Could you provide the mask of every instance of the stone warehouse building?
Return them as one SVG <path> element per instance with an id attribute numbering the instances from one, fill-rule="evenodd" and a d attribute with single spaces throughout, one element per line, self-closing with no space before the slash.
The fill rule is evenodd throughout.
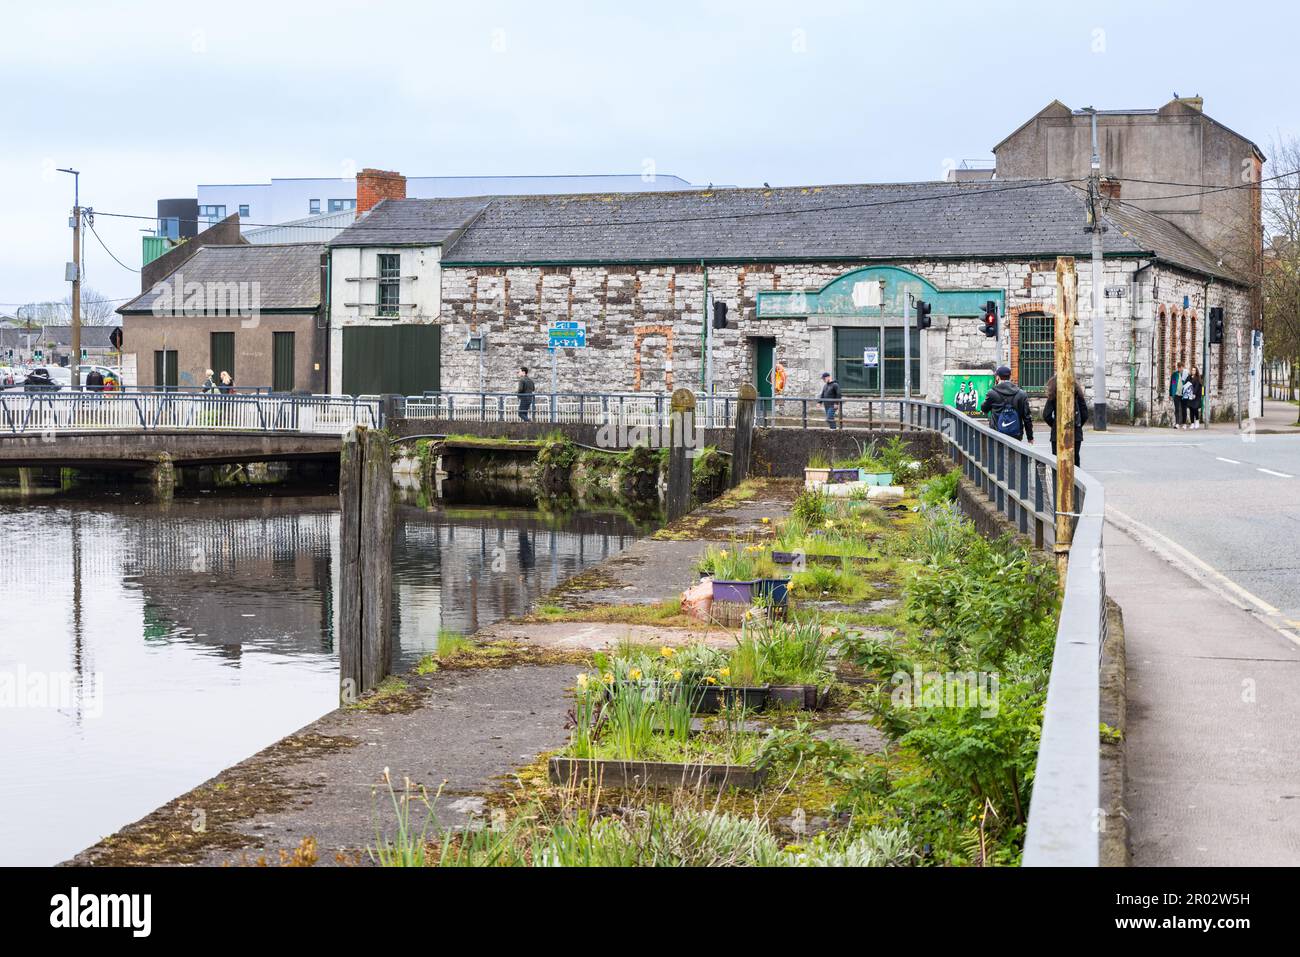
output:
<path id="1" fill-rule="evenodd" d="M 1052 370 L 1055 256 L 1078 257 L 1081 318 L 1075 341 L 1081 379 L 1091 398 L 1089 233 L 1083 190 L 1053 179 L 996 182 L 859 185 L 638 194 L 486 197 L 474 200 L 385 200 L 330 243 L 331 386 L 349 392 L 475 391 L 479 386 L 479 354 L 465 349 L 470 335 L 486 334 L 485 388 L 511 392 L 518 365 L 528 365 L 543 392 L 551 386 L 547 328 L 555 320 L 585 322 L 587 348 L 563 350 L 557 364 L 559 390 L 662 392 L 678 387 L 704 389 L 705 300 L 726 304 L 726 323 L 713 334 L 714 386 L 730 393 L 746 381 L 770 395 L 770 371 L 777 362 L 787 369 L 786 396 L 816 395 L 822 370 L 832 370 L 847 394 L 902 394 L 904 306 L 914 298 L 932 304 L 932 329 L 910 332 L 913 392 L 938 400 L 946 368 L 991 368 L 1001 358 L 1032 393 L 1040 393 Z M 1199 344 L 1208 307 L 1223 306 L 1231 342 L 1233 326 L 1249 328 L 1248 283 L 1182 229 L 1150 213 L 1117 202 L 1106 209 L 1104 226 L 1108 393 L 1116 418 L 1163 413 L 1159 400 L 1173 361 L 1203 364 Z M 1215 346 L 1207 356 L 1212 408 L 1235 400 L 1235 353 Z M 979 313 L 991 299 L 1003 317 L 998 341 L 984 336 Z M 880 365 L 866 365 L 863 353 L 875 349 Z"/>

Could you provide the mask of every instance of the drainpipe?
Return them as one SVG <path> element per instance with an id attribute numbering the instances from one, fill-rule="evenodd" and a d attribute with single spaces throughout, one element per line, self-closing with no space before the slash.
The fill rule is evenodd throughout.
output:
<path id="1" fill-rule="evenodd" d="M 701 392 L 708 394 L 712 376 L 711 327 L 713 318 L 709 315 L 708 302 L 709 295 L 707 267 L 705 261 L 701 258 L 700 262 L 703 279 L 703 296 L 702 309 L 704 319 L 702 333 L 702 359 L 700 373 L 700 380 Z"/>

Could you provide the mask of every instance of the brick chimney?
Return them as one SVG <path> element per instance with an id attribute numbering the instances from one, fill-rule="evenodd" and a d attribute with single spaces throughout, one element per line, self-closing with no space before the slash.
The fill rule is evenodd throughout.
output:
<path id="1" fill-rule="evenodd" d="M 1119 200 L 1121 196 L 1121 181 L 1115 178 L 1103 177 L 1099 182 L 1099 190 L 1102 196 L 1112 200 Z"/>
<path id="2" fill-rule="evenodd" d="M 357 205 L 356 212 L 358 216 L 367 212 L 381 201 L 387 199 L 406 199 L 406 177 L 397 172 L 366 168 L 357 173 L 356 182 Z"/>

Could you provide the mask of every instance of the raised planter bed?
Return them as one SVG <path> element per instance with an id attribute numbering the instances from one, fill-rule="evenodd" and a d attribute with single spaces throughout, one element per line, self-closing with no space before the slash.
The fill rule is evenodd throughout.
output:
<path id="1" fill-rule="evenodd" d="M 750 605 L 759 599 L 769 599 L 775 604 L 783 604 L 787 601 L 789 578 L 773 578 L 743 581 L 737 580 L 713 580 L 713 588 L 712 597 L 714 602 L 732 602 Z"/>
<path id="2" fill-rule="evenodd" d="M 804 468 L 805 484 L 810 485 L 818 483 L 825 483 L 829 481 L 831 470 L 830 468 Z"/>
<path id="3" fill-rule="evenodd" d="M 578 784 L 594 779 L 598 785 L 608 788 L 664 787 L 685 788 L 702 786 L 717 787 L 727 786 L 750 789 L 760 787 L 765 776 L 765 770 L 749 765 L 675 763 L 608 759 L 578 759 L 556 756 L 548 760 L 549 779 L 556 785 Z"/>
<path id="4" fill-rule="evenodd" d="M 829 476 L 827 480 L 828 484 L 838 484 L 855 482 L 859 480 L 861 470 L 856 468 L 831 468 L 829 471 Z"/>
<path id="5" fill-rule="evenodd" d="M 829 554 L 815 554 L 803 553 L 803 557 L 806 563 L 839 564 L 847 557 L 851 560 L 858 560 L 848 556 L 844 556 Z M 772 558 L 774 563 L 780 565 L 789 565 L 794 563 L 799 556 L 797 552 L 788 552 L 772 551 Z"/>
<path id="6" fill-rule="evenodd" d="M 878 486 L 887 486 L 893 483 L 893 472 L 871 472 L 865 469 L 861 469 L 860 474 L 859 481 L 869 485 Z"/>
<path id="7" fill-rule="evenodd" d="M 797 685 L 773 685 L 768 688 L 767 704 L 792 706 L 807 710 L 819 710 L 824 707 L 829 696 L 829 688 L 823 689 L 817 685 L 801 684 Z"/>
<path id="8" fill-rule="evenodd" d="M 732 707 L 743 704 L 746 709 L 752 711 L 759 711 L 766 707 L 768 700 L 768 686 L 756 686 L 700 685 L 690 693 L 696 713 L 709 714 L 718 712 L 723 706 Z"/>

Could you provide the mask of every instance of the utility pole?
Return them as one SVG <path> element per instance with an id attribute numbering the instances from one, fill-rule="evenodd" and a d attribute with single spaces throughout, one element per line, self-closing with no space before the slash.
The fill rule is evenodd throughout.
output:
<path id="1" fill-rule="evenodd" d="M 1103 227 L 1101 213 L 1100 174 L 1101 176 L 1097 126 L 1097 109 L 1089 106 L 1086 110 L 1091 116 L 1091 163 L 1088 184 L 1089 217 L 1092 234 L 1091 248 L 1093 352 L 1094 430 L 1107 431 L 1107 389 L 1105 373 L 1105 332 L 1103 260 Z"/>
<path id="2" fill-rule="evenodd" d="M 74 175 L 74 205 L 71 224 L 73 231 L 73 255 L 71 308 L 71 349 L 70 386 L 73 391 L 80 390 L 80 381 L 79 370 L 81 354 L 81 232 L 82 213 L 79 203 L 79 171 L 70 168 L 57 170 Z"/>
<path id="3" fill-rule="evenodd" d="M 1056 263 L 1056 324 L 1057 346 L 1055 350 L 1056 427 L 1055 549 L 1058 573 L 1058 587 L 1064 592 L 1074 525 L 1074 504 L 1075 397 L 1073 327 L 1077 306 L 1077 277 L 1073 257 L 1058 257 Z"/>

